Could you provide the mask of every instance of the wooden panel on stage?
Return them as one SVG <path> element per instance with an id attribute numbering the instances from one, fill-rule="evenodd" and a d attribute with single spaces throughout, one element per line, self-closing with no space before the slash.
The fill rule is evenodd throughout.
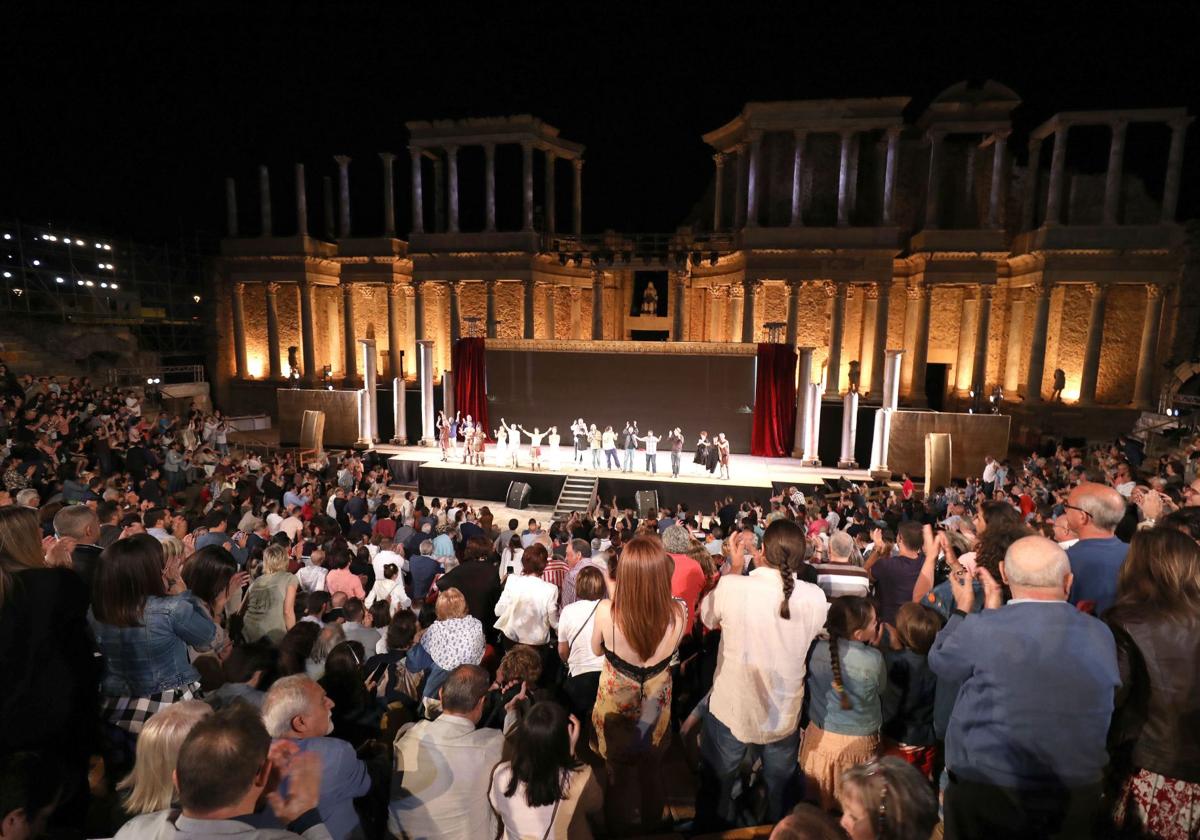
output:
<path id="1" fill-rule="evenodd" d="M 949 434 L 952 439 L 953 461 L 950 467 L 952 477 L 964 477 L 982 474 L 986 455 L 1001 459 L 1007 456 L 1010 430 L 1010 417 L 1003 415 L 926 412 L 901 410 L 893 413 L 889 443 L 888 467 L 895 473 L 906 472 L 912 475 L 923 475 L 925 468 L 925 435 L 933 433 Z"/>
<path id="2" fill-rule="evenodd" d="M 328 447 L 349 448 L 357 442 L 359 435 L 359 399 L 357 391 L 343 390 L 287 389 L 281 388 L 276 390 L 281 446 L 302 446 L 302 421 L 305 410 L 324 412 L 323 444 Z"/>
<path id="3" fill-rule="evenodd" d="M 952 451 L 952 436 L 944 433 L 928 433 L 925 437 L 925 473 L 924 490 L 927 495 L 931 494 L 934 488 L 948 485 L 951 479 Z"/>
<path id="4" fill-rule="evenodd" d="M 754 345 L 736 345 L 737 352 L 726 352 L 726 345 L 680 344 L 668 342 L 530 342 L 518 349 L 489 339 L 486 349 L 487 381 L 490 420 L 496 428 L 501 418 L 529 429 L 557 426 L 565 444 L 570 442 L 570 425 L 578 416 L 602 428 L 609 424 L 619 433 L 626 421 L 637 419 L 641 435 L 653 430 L 660 437 L 678 425 L 692 447 L 702 429 L 713 435 L 724 431 L 734 453 L 749 453 L 755 385 Z"/>

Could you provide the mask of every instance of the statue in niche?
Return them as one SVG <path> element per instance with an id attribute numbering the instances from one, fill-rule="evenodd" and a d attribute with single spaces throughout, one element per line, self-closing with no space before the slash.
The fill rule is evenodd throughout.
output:
<path id="1" fill-rule="evenodd" d="M 298 347 L 294 345 L 288 347 L 288 364 L 290 369 L 289 378 L 297 380 L 300 376 L 300 370 L 298 356 Z"/>
<path id="2" fill-rule="evenodd" d="M 861 366 L 859 360 L 853 360 L 849 362 L 849 370 L 848 375 L 850 392 L 858 393 L 860 390 Z"/>
<path id="3" fill-rule="evenodd" d="M 658 297 L 656 287 L 652 280 L 648 282 L 643 294 L 643 298 L 641 308 L 641 315 L 657 316 L 658 312 Z"/>

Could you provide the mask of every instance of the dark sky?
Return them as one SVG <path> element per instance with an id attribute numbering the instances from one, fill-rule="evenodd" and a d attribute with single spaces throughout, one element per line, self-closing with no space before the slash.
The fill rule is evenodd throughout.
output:
<path id="1" fill-rule="evenodd" d="M 405 120 L 531 112 L 586 146 L 585 229 L 673 230 L 705 191 L 713 165 L 699 134 L 723 124 L 750 100 L 909 95 L 914 117 L 937 92 L 959 80 L 993 78 L 1010 86 L 1025 99 L 1016 116 L 1018 135 L 1060 109 L 1183 105 L 1200 114 L 1199 3 L 1127 3 L 1120 7 L 1078 2 L 896 3 L 898 11 L 865 11 L 884 4 L 815 3 L 502 3 L 475 5 L 378 1 L 370 3 L 297 4 L 303 12 L 256 2 L 187 4 L 202 11 L 142 15 L 115 11 L 119 3 L 76 4 L 51 13 L 27 3 L 7 9 L 0 61 L 4 78 L 0 215 L 153 241 L 223 228 L 223 176 L 237 176 L 245 213 L 254 207 L 254 165 L 271 164 L 280 229 L 291 231 L 291 163 L 305 161 L 311 185 L 334 170 L 333 153 L 351 154 L 356 228 L 365 233 L 379 229 L 379 150 L 399 153 L 401 226 L 409 225 Z M 1181 217 L 1200 217 L 1200 124 L 1189 131 Z M 1131 138 L 1126 170 L 1146 175 L 1153 193 L 1159 190 L 1166 151 L 1139 149 Z M 1102 169 L 1107 145 L 1080 141 L 1071 163 Z M 310 190 L 313 225 L 319 229 L 320 201 Z"/>

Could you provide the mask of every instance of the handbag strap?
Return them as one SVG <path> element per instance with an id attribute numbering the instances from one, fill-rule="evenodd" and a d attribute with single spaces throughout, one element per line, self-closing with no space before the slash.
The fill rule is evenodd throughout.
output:
<path id="1" fill-rule="evenodd" d="M 568 645 L 569 649 L 573 647 L 574 643 L 592 619 L 599 606 L 600 601 L 598 599 L 595 605 L 587 620 L 582 624 L 580 628 L 571 639 Z"/>
<path id="2" fill-rule="evenodd" d="M 561 798 L 555 801 L 553 808 L 550 822 L 546 829 L 545 833 L 543 835 L 542 840 L 548 840 L 554 828 L 558 810 L 561 802 Z"/>

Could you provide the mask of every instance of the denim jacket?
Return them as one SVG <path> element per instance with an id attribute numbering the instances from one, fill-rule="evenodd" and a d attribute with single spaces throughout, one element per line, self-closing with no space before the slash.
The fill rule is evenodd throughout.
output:
<path id="1" fill-rule="evenodd" d="M 189 592 L 173 596 L 151 596 L 146 600 L 140 627 L 117 627 L 99 622 L 91 613 L 89 619 L 106 662 L 101 686 L 103 693 L 109 696 L 132 696 L 141 697 L 186 686 L 199 680 L 199 672 L 189 663 L 188 646 L 203 648 L 212 643 L 217 627 L 203 608 Z"/>
<path id="2" fill-rule="evenodd" d="M 839 660 L 844 687 L 852 702 L 852 709 L 844 710 L 834 689 L 829 641 L 825 638 L 818 638 L 813 644 L 809 657 L 806 688 L 809 704 L 809 718 L 812 723 L 827 732 L 851 736 L 878 735 L 882 724 L 881 698 L 888 686 L 887 669 L 882 654 L 875 648 L 865 644 L 842 639 L 838 641 Z"/>

